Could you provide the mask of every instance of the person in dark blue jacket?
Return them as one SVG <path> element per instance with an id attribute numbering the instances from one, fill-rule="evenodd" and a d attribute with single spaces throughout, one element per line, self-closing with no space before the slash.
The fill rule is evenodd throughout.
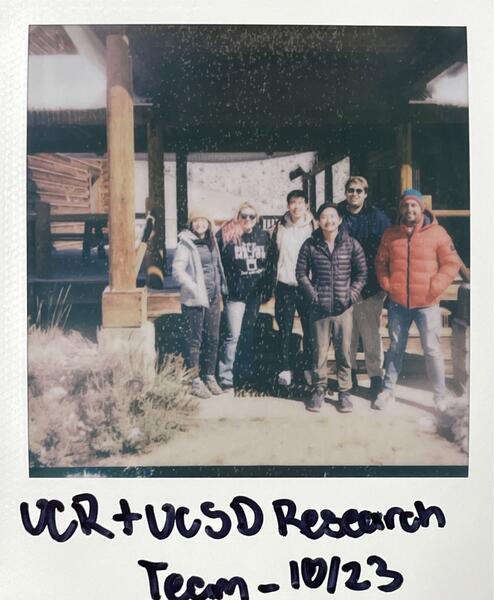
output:
<path id="1" fill-rule="evenodd" d="M 323 403 L 327 381 L 327 356 L 331 340 L 334 344 L 338 385 L 339 411 L 350 412 L 353 407 L 350 399 L 351 377 L 350 347 L 352 332 L 352 306 L 359 298 L 366 281 L 367 270 L 364 253 L 358 241 L 353 238 L 341 227 L 342 221 L 337 204 L 325 203 L 320 206 L 317 213 L 319 227 L 303 244 L 299 253 L 296 269 L 296 279 L 301 290 L 310 305 L 313 346 L 313 394 L 306 406 L 307 410 L 315 412 L 319 411 Z"/>
<path id="2" fill-rule="evenodd" d="M 382 341 L 379 329 L 385 295 L 378 283 L 375 270 L 375 260 L 381 239 L 384 232 L 391 224 L 384 211 L 372 205 L 368 198 L 368 182 L 363 176 L 352 176 L 346 182 L 345 191 L 346 199 L 341 205 L 344 229 L 361 244 L 366 258 L 368 275 L 367 282 L 362 291 L 359 299 L 353 306 L 353 326 L 352 341 L 350 350 L 352 366 L 352 381 L 354 389 L 358 386 L 357 375 L 357 362 L 356 357 L 360 336 L 362 339 L 367 373 L 370 379 L 370 397 L 373 401 L 382 389 L 383 365 L 383 354 Z"/>

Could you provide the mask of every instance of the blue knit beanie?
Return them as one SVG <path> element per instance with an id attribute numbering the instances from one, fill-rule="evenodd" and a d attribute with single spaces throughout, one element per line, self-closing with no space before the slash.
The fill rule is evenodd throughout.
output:
<path id="1" fill-rule="evenodd" d="M 422 193 L 416 189 L 410 188 L 405 190 L 402 195 L 400 199 L 400 206 L 407 200 L 413 200 L 417 202 L 420 206 L 423 212 L 425 207 Z"/>

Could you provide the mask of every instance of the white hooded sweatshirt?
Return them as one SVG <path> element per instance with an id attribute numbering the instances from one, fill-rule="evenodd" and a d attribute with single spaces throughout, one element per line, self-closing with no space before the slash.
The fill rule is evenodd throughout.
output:
<path id="1" fill-rule="evenodd" d="M 277 270 L 277 280 L 285 284 L 293 286 L 298 286 L 295 274 L 295 270 L 300 249 L 304 241 L 311 235 L 314 230 L 315 226 L 312 215 L 308 211 L 297 223 L 293 223 L 288 211 L 280 221 L 277 232 L 276 241 L 279 252 Z"/>

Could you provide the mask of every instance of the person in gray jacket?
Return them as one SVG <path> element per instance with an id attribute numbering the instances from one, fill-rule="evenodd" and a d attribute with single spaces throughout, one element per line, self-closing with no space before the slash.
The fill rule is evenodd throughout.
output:
<path id="1" fill-rule="evenodd" d="M 218 395 L 222 393 L 215 376 L 218 351 L 221 305 L 221 295 L 226 293 L 226 282 L 218 248 L 210 219 L 202 212 L 191 212 L 189 219 L 189 227 L 180 233 L 177 247 L 172 266 L 173 276 L 180 285 L 182 315 L 184 320 L 186 341 L 185 362 L 186 366 L 191 372 L 191 385 L 192 393 L 201 398 L 210 398 L 211 394 Z M 200 373 L 201 362 L 203 366 L 201 380 Z"/>

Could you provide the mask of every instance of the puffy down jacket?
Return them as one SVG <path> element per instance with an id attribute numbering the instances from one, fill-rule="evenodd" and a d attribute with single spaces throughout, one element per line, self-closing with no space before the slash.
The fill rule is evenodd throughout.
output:
<path id="1" fill-rule="evenodd" d="M 328 315 L 339 315 L 349 308 L 358 298 L 365 284 L 367 275 L 366 260 L 363 250 L 358 241 L 353 238 L 344 230 L 340 230 L 336 238 L 333 252 L 331 253 L 320 229 L 317 229 L 303 244 L 299 252 L 296 270 L 296 278 L 301 289 L 313 308 Z"/>
<path id="2" fill-rule="evenodd" d="M 409 308 L 427 307 L 437 303 L 440 296 L 452 282 L 459 270 L 461 262 L 450 237 L 429 211 L 425 211 L 422 221 L 415 226 L 410 234 L 404 224 L 393 225 L 384 232 L 376 259 L 376 271 L 379 283 L 394 302 Z"/>

